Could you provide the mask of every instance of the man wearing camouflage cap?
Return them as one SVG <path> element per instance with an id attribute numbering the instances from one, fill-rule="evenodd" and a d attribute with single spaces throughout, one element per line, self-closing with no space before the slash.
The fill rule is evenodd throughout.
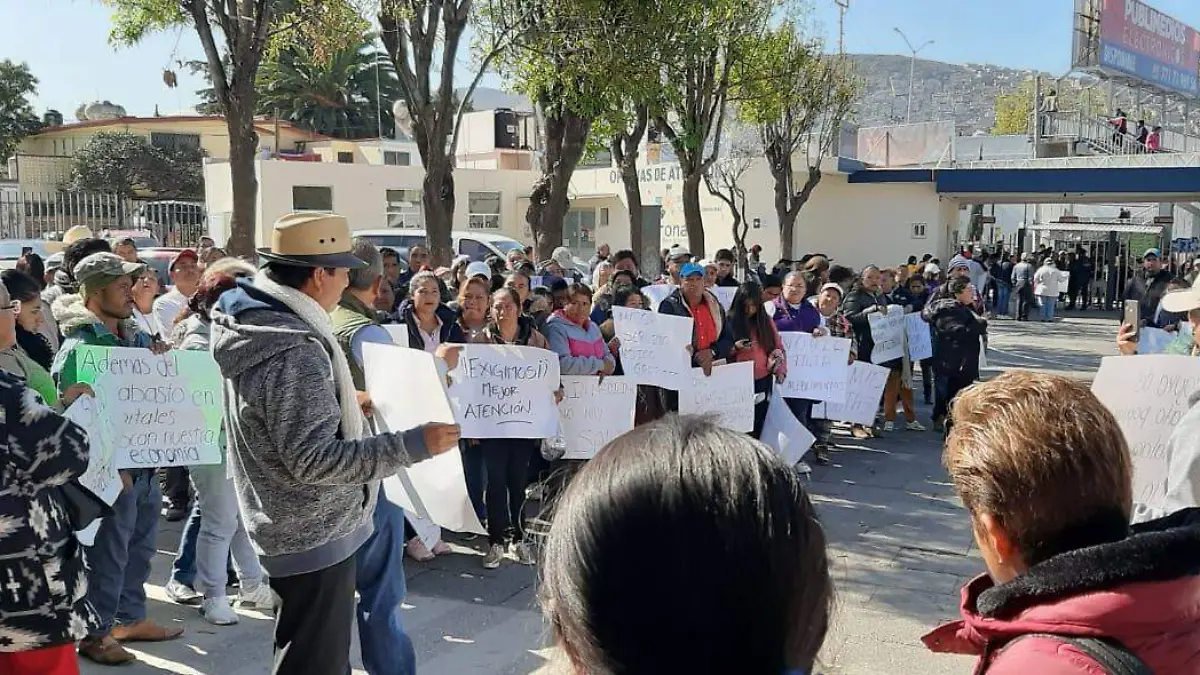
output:
<path id="1" fill-rule="evenodd" d="M 137 658 L 119 643 L 126 641 L 161 641 L 179 637 L 183 628 L 160 626 L 147 619 L 144 585 L 150 574 L 150 562 L 154 554 L 161 495 L 154 468 L 120 471 L 124 487 L 113 506 L 114 514 L 102 520 L 93 546 L 85 549 L 88 574 L 88 597 L 100 619 L 100 625 L 89 627 L 89 636 L 78 646 L 81 656 L 105 665 L 123 664 Z M 132 318 L 133 275 L 140 274 L 146 265 L 127 262 L 111 252 L 97 252 L 83 258 L 72 271 L 80 293 L 61 296 L 52 307 L 65 339 L 51 369 L 60 392 L 77 382 L 77 346 L 144 347 L 161 354 L 167 347 L 140 330 Z"/>

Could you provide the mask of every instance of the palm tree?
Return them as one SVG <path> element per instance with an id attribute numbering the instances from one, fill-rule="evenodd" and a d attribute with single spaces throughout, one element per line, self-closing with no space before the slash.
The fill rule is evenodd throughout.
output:
<path id="1" fill-rule="evenodd" d="M 330 54 L 327 59 L 315 60 L 309 54 L 297 49 L 284 50 L 276 61 L 263 64 L 258 75 L 259 100 L 257 106 L 260 113 L 274 115 L 316 132 L 339 138 L 352 139 L 391 135 L 393 129 L 392 104 L 399 96 L 398 80 L 388 55 L 376 49 L 373 35 L 366 35 L 357 45 L 349 45 Z"/>

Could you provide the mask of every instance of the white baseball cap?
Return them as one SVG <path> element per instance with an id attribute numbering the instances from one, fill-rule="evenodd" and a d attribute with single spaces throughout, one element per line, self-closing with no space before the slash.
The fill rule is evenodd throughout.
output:
<path id="1" fill-rule="evenodd" d="M 465 272 L 468 279 L 477 276 L 481 276 L 486 279 L 490 279 L 492 275 L 491 269 L 486 263 L 477 261 L 469 264 L 466 268 Z"/>

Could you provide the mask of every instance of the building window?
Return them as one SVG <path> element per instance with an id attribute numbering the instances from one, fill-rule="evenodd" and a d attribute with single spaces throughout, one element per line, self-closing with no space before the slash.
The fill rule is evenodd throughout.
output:
<path id="1" fill-rule="evenodd" d="M 408 227 L 423 227 L 421 194 L 420 190 L 396 189 L 398 190 L 386 190 L 386 215 L 387 227 L 393 228 Z"/>
<path id="2" fill-rule="evenodd" d="M 911 226 L 911 237 L 921 239 L 926 238 L 927 223 L 913 223 Z"/>
<path id="3" fill-rule="evenodd" d="M 473 229 L 500 229 L 500 208 L 501 192 L 470 192 L 468 198 L 469 227 Z"/>
<path id="4" fill-rule="evenodd" d="M 411 155 L 409 152 L 393 151 L 385 151 L 383 153 L 384 165 L 397 166 L 411 166 Z"/>
<path id="5" fill-rule="evenodd" d="M 154 132 L 150 134 L 150 142 L 153 147 L 168 150 L 196 150 L 200 148 L 200 136 L 197 134 L 184 134 L 174 133 Z"/>
<path id="6" fill-rule="evenodd" d="M 599 212 L 599 221 L 598 226 L 603 227 L 608 226 L 610 222 L 610 212 L 609 207 L 600 207 Z"/>
<path id="7" fill-rule="evenodd" d="M 353 152 L 343 152 L 339 151 L 337 154 L 337 163 L 354 163 L 354 157 Z"/>
<path id="8" fill-rule="evenodd" d="M 310 211 L 333 212 L 332 188 L 328 186 L 293 186 L 292 190 L 293 206 L 293 211 Z"/>

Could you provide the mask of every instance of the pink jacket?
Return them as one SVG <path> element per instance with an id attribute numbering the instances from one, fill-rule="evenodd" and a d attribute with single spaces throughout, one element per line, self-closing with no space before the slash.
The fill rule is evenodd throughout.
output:
<path id="1" fill-rule="evenodd" d="M 961 620 L 941 626 L 924 637 L 923 642 L 934 652 L 980 655 L 977 674 L 1000 675 L 1103 675 L 1106 671 L 1079 650 L 1049 637 L 1028 637 L 1009 643 L 1018 636 L 1036 632 L 1114 638 L 1137 655 L 1156 673 L 1176 675 L 1200 675 L 1200 527 L 1178 528 L 1133 535 L 1123 540 L 1060 554 L 1038 565 L 1006 584 L 996 587 L 986 574 L 975 579 L 962 589 Z"/>

